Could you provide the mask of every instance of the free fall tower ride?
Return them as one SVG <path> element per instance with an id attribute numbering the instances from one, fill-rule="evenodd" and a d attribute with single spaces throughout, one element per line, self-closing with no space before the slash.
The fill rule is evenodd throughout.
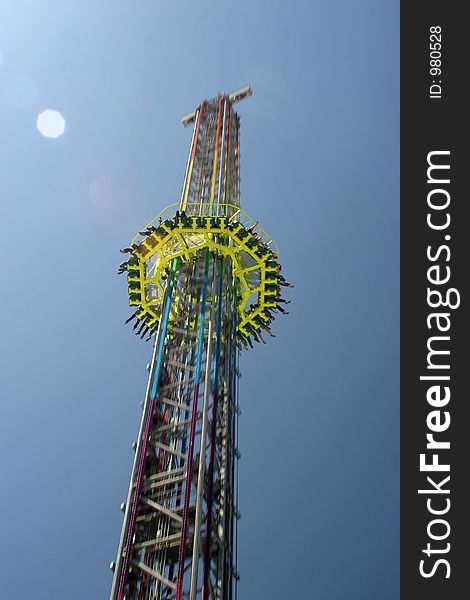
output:
<path id="1" fill-rule="evenodd" d="M 252 94 L 248 86 L 231 94 L 220 94 L 210 101 L 204 100 L 195 111 L 183 117 L 183 125 L 193 124 L 192 138 L 180 202 L 164 209 L 123 251 L 130 256 L 118 270 L 127 273 L 129 302 L 135 313 L 129 318 L 137 334 L 155 341 L 150 372 L 127 498 L 116 561 L 111 564 L 114 572 L 110 600 L 234 600 L 237 596 L 237 466 L 238 366 L 239 350 L 272 334 L 269 326 L 277 309 L 283 312 L 280 288 L 288 284 L 280 273 L 276 243 L 239 206 L 239 118 L 232 105 Z"/>

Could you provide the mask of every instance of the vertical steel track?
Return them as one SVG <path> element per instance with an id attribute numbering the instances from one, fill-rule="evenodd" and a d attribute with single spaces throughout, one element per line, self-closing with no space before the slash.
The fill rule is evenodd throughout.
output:
<path id="1" fill-rule="evenodd" d="M 236 288 L 231 258 L 205 248 L 191 261 L 174 259 L 166 279 L 166 286 L 155 344 L 116 561 L 110 600 L 227 600 L 236 597 L 236 556 L 234 526 L 236 519 L 236 450 L 235 446 L 237 405 Z M 239 121 L 228 95 L 221 95 L 211 101 L 204 101 L 190 117 L 194 125 L 179 208 L 187 216 L 221 216 L 225 210 L 235 212 L 238 205 L 238 137 Z"/>

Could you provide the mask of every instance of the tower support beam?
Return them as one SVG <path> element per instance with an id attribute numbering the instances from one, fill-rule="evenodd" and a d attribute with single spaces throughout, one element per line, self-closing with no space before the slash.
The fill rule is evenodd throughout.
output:
<path id="1" fill-rule="evenodd" d="M 180 202 L 165 209 L 122 251 L 129 254 L 129 260 L 120 266 L 120 272 L 127 272 L 129 303 L 135 311 L 129 321 L 135 320 L 134 331 L 155 341 L 114 571 L 110 600 L 236 600 L 236 540 L 237 536 L 236 441 L 238 410 L 237 385 L 239 348 L 263 341 L 262 331 L 271 335 L 270 327 L 282 284 L 275 243 L 239 206 L 239 118 L 232 106 L 252 94 L 248 86 L 227 94 L 220 94 L 212 100 L 204 100 L 196 110 L 182 118 L 185 125 L 194 124 Z"/>

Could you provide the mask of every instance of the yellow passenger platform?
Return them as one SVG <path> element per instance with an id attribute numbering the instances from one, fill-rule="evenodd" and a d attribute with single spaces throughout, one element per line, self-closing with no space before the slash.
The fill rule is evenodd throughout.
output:
<path id="1" fill-rule="evenodd" d="M 255 222 L 236 206 L 226 204 L 215 207 L 210 205 L 198 206 L 188 205 L 181 215 L 177 212 L 179 204 L 166 207 L 143 231 L 147 234 L 137 236 L 131 241 L 128 275 L 129 304 L 137 309 L 137 319 L 146 319 L 147 326 L 153 328 L 158 322 L 160 317 L 165 285 L 171 261 L 176 258 L 186 263 L 195 260 L 202 249 L 207 248 L 219 256 L 230 257 L 234 276 L 239 282 L 237 296 L 238 328 L 246 337 L 250 336 L 250 326 L 257 330 L 261 328 L 260 321 L 268 322 L 269 309 L 273 310 L 276 306 L 276 296 L 279 290 L 278 275 L 277 246 Z"/>

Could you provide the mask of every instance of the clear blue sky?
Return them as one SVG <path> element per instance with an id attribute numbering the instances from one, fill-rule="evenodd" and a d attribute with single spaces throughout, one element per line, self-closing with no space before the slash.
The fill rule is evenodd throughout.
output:
<path id="1" fill-rule="evenodd" d="M 240 443 L 240 600 L 299 598 L 325 600 L 396 600 L 399 596 L 398 360 L 399 324 L 399 0 L 190 1 L 186 0 L 4 0 L 0 7 L 0 232 L 4 259 L 1 278 L 0 541 L 1 598 L 19 600 L 96 600 L 107 598 L 112 578 L 107 565 L 114 558 L 122 515 L 118 508 L 126 493 L 151 347 L 122 325 L 128 314 L 125 280 L 116 275 L 120 248 L 165 205 L 178 201 L 191 134 L 179 121 L 204 98 L 251 83 L 254 96 L 240 105 L 242 207 L 278 241 L 284 274 L 293 282 L 291 314 L 275 323 L 276 340 L 242 356 Z M 44 139 L 35 128 L 37 113 L 46 108 L 60 109 L 66 120 L 66 133 L 56 140 Z"/>

